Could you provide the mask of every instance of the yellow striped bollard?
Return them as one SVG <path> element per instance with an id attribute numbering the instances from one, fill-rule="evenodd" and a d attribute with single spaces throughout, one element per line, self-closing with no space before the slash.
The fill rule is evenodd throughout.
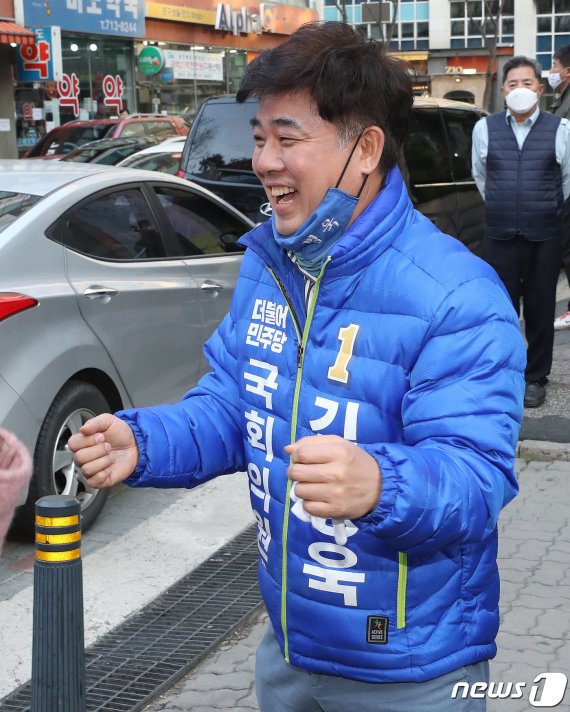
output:
<path id="1" fill-rule="evenodd" d="M 85 712 L 85 666 L 80 516 L 80 505 L 75 498 L 63 495 L 42 497 L 36 503 L 35 547 L 33 621 L 32 686 L 31 712 Z"/>

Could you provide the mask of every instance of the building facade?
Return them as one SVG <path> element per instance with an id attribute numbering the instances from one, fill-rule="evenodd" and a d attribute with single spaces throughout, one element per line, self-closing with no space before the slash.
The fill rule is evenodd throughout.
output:
<path id="1" fill-rule="evenodd" d="M 35 43 L 35 34 L 15 22 L 14 4 L 12 0 L 0 0 L 0 158 L 17 158 L 16 139 L 17 129 L 15 116 L 13 59 L 17 48 L 24 47 L 33 47 Z"/>
<path id="2" fill-rule="evenodd" d="M 135 55 L 155 54 L 160 70 L 144 74 L 144 63 L 138 62 L 137 104 L 140 111 L 166 111 L 192 117 L 201 101 L 208 96 L 236 92 L 247 63 L 259 53 L 282 42 L 303 23 L 318 19 L 318 14 L 299 0 L 286 4 L 273 4 L 244 0 L 233 0 L 222 2 L 215 0 L 191 0 L 193 7 L 188 7 L 188 0 L 168 0 L 168 2 L 146 2 L 146 39 L 135 46 Z"/>
<path id="3" fill-rule="evenodd" d="M 207 96 L 235 92 L 246 65 L 256 54 L 280 43 L 302 23 L 318 19 L 318 14 L 304 4 L 304 0 L 289 0 L 289 4 L 264 3 L 257 0 L 87 0 L 0 0 L 0 13 L 4 2 L 5 19 L 18 24 L 22 35 L 3 47 L 0 40 L 0 93 L 8 104 L 4 113 L 10 117 L 10 132 L 3 138 L 0 129 L 0 157 L 22 156 L 43 135 L 52 128 L 71 120 L 109 118 L 125 110 L 131 113 L 173 113 L 191 120 L 200 101 Z"/>
<path id="4" fill-rule="evenodd" d="M 359 0 L 348 0 L 345 6 L 348 21 L 358 26 L 371 37 L 383 38 L 392 52 L 406 60 L 418 77 L 416 93 L 428 93 L 436 97 L 448 97 L 483 105 L 489 53 L 486 47 L 486 41 L 479 29 L 483 25 L 487 39 L 494 36 L 495 28 L 491 22 L 484 23 L 484 0 L 398 0 L 389 4 L 393 9 L 391 21 L 374 24 L 363 22 L 363 7 Z M 545 75 L 551 66 L 553 52 L 570 42 L 570 0 L 506 0 L 497 24 L 497 58 L 492 69 L 500 81 L 495 81 L 491 109 L 498 110 L 503 106 L 500 91 L 502 65 L 512 56 L 522 54 L 538 60 Z M 322 0 L 321 11 L 323 19 L 337 20 L 342 17 L 342 0 Z M 493 13 L 497 13 L 500 2 L 496 0 L 492 2 Z M 550 91 L 547 85 L 546 103 Z"/>

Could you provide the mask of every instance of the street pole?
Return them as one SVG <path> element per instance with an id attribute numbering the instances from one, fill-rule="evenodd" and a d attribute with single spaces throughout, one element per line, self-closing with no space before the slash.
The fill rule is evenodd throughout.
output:
<path id="1" fill-rule="evenodd" d="M 90 89 L 89 98 L 89 118 L 92 118 L 93 94 L 92 70 L 91 65 L 91 51 L 89 47 L 87 47 L 88 70 L 89 78 L 89 91 Z"/>
<path id="2" fill-rule="evenodd" d="M 42 498 L 36 502 L 36 558 L 34 568 L 34 579 L 31 712 L 85 712 L 85 667 L 83 605 L 80 516 L 80 506 L 77 500 L 69 496 L 55 495 Z"/>
<path id="3" fill-rule="evenodd" d="M 197 90 L 196 67 L 196 59 L 194 45 L 191 48 L 192 53 L 193 69 L 193 78 L 194 100 L 194 111 L 196 111 L 197 105 Z"/>

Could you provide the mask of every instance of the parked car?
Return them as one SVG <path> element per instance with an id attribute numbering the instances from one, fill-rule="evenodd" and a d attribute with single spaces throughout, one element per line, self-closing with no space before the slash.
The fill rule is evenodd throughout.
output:
<path id="1" fill-rule="evenodd" d="M 98 163 L 106 165 L 116 165 L 124 159 L 142 150 L 151 146 L 155 146 L 157 141 L 155 137 L 150 136 L 148 137 L 125 137 L 101 139 L 96 141 L 89 142 L 65 155 L 61 157 L 62 161 L 69 162 L 92 163 Z M 180 137 L 183 141 L 185 137 Z"/>
<path id="2" fill-rule="evenodd" d="M 34 455 L 34 472 L 26 501 L 17 511 L 14 530 L 26 535 L 34 534 L 34 501 L 48 494 L 70 494 L 80 499 L 84 530 L 98 517 L 108 491 L 91 489 L 72 460 L 66 441 L 87 419 L 101 412 L 179 400 L 208 368 L 201 347 L 228 310 L 242 256 L 236 241 L 253 224 L 235 209 L 203 188 L 171 176 L 132 169 L 77 163 L 5 160 L 0 162 L 0 425 L 16 434 Z"/>
<path id="3" fill-rule="evenodd" d="M 152 145 L 133 154 L 121 161 L 118 165 L 122 167 L 127 167 L 164 172 L 175 176 L 179 168 L 181 156 L 185 141 L 185 137 L 178 136 L 167 139 L 160 143 Z"/>
<path id="4" fill-rule="evenodd" d="M 470 104 L 445 100 L 417 98 L 414 103 L 412 118 L 403 152 L 402 169 L 414 206 L 431 219 L 441 230 L 458 238 L 476 253 L 479 253 L 483 230 L 483 203 L 471 174 L 471 139 L 473 127 L 485 112 Z M 200 107 L 186 141 L 180 164 L 179 176 L 193 181 L 209 189 L 245 213 L 256 223 L 267 218 L 271 211 L 264 192 L 252 169 L 251 158 L 253 143 L 250 121 L 255 114 L 258 104 L 257 100 L 249 100 L 243 104 L 236 104 L 234 94 L 206 99 Z"/>
<path id="5" fill-rule="evenodd" d="M 187 135 L 190 127 L 180 116 L 156 115 L 133 115 L 123 119 L 99 119 L 69 122 L 53 129 L 40 139 L 28 152 L 23 158 L 57 158 L 88 142 L 105 138 L 132 137 L 153 137 L 159 141 L 171 135 Z"/>

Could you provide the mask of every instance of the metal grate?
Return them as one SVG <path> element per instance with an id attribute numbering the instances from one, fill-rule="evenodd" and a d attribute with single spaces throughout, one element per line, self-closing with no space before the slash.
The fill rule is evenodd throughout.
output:
<path id="1" fill-rule="evenodd" d="M 211 557 L 133 616 L 86 649 L 86 712 L 136 712 L 182 677 L 257 609 L 261 601 L 257 583 L 257 568 L 258 554 L 254 525 L 223 547 Z M 31 683 L 28 682 L 0 700 L 0 712 L 31 712 Z"/>

